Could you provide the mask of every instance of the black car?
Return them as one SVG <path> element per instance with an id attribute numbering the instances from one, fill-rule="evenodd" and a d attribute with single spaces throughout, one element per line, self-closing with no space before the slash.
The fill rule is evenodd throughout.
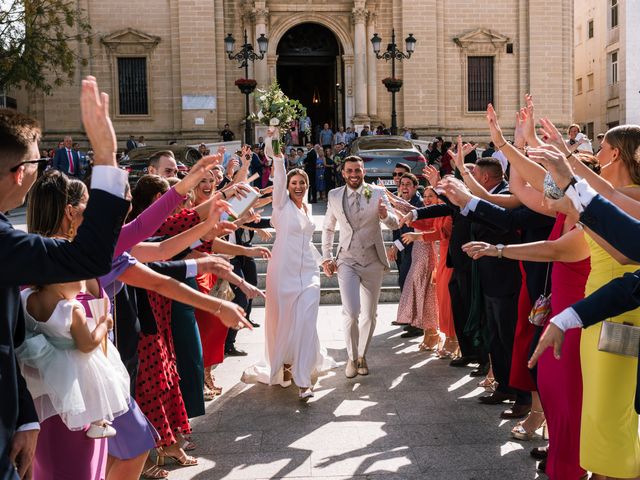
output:
<path id="1" fill-rule="evenodd" d="M 422 171 L 426 164 L 426 159 L 412 141 L 400 136 L 377 135 L 360 137 L 353 141 L 350 148 L 350 154 L 360 156 L 364 161 L 366 170 L 365 179 L 368 183 L 378 183 L 378 179 L 385 186 L 392 189 L 396 189 L 392 173 L 397 163 L 404 163 L 410 167 L 412 173 L 422 181 L 424 177 Z"/>
<path id="2" fill-rule="evenodd" d="M 147 173 L 149 160 L 155 153 L 165 150 L 169 150 L 173 152 L 178 166 L 178 176 L 183 176 L 202 156 L 197 149 L 186 145 L 169 145 L 165 146 L 150 146 L 138 148 L 130 151 L 119 163 L 120 168 L 127 170 L 129 174 L 129 182 L 132 187 L 136 184 L 139 178 Z"/>

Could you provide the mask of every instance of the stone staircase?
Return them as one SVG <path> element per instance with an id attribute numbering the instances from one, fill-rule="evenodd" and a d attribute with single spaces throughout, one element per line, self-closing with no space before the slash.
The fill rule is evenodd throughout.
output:
<path id="1" fill-rule="evenodd" d="M 395 263 L 392 263 L 390 271 L 385 272 L 382 285 L 379 303 L 398 303 L 400 296 L 400 290 L 398 286 L 398 272 L 395 267 Z M 320 303 L 326 305 L 337 305 L 341 303 L 338 281 L 336 274 L 330 278 L 321 273 L 321 298 Z M 258 275 L 258 287 L 263 290 L 266 285 L 266 279 L 267 261 L 263 259 L 256 259 Z M 315 246 L 321 253 L 321 229 L 314 232 L 313 241 Z M 270 247 L 275 239 L 275 232 L 273 239 L 263 243 L 256 235 L 252 244 Z M 391 244 L 392 234 L 391 230 L 383 229 L 383 236 L 387 247 Z M 254 306 L 263 306 L 265 301 L 261 298 L 256 298 L 253 303 Z M 333 248 L 337 248 L 337 242 L 339 235 L 339 231 L 337 231 Z"/>

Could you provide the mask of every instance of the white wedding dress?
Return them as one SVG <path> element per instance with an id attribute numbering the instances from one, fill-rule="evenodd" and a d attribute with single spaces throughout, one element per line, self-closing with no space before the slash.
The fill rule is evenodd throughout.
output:
<path id="1" fill-rule="evenodd" d="M 111 341 L 107 340 L 106 355 L 101 346 L 88 353 L 84 353 L 76 348 L 70 331 L 73 309 L 77 306 L 83 308 L 81 303 L 75 300 L 62 300 L 56 306 L 47 322 L 39 322 L 30 315 L 26 308 L 28 297 L 34 292 L 30 288 L 21 292 L 27 334 L 24 341 L 16 350 L 16 355 L 28 388 L 33 398 L 40 422 L 52 416 L 59 415 L 69 430 L 82 430 L 87 424 L 103 419 L 110 421 L 129 410 L 129 376 L 117 350 Z M 87 325 L 91 331 L 96 325 L 94 319 L 87 315 Z"/>
<path id="2" fill-rule="evenodd" d="M 313 386 L 312 376 L 335 366 L 335 362 L 321 349 L 317 331 L 317 322 L 320 297 L 320 273 L 321 255 L 313 244 L 313 235 L 315 228 L 308 205 L 305 211 L 298 209 L 288 195 L 286 174 L 283 157 L 273 159 L 274 172 L 273 207 L 271 222 L 276 231 L 276 236 L 267 270 L 265 313 L 265 361 L 251 367 L 244 372 L 242 379 L 245 383 L 261 382 L 271 385 L 277 384 L 288 386 L 283 380 L 283 364 L 290 364 L 294 383 L 301 388 Z"/>

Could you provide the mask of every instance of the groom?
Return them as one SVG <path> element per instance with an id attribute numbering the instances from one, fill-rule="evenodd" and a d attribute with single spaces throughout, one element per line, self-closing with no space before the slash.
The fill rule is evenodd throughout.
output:
<path id="1" fill-rule="evenodd" d="M 398 229 L 398 221 L 391 208 L 383 188 L 364 183 L 365 170 L 363 160 L 357 156 L 349 156 L 344 159 L 342 174 L 347 185 L 331 190 L 328 195 L 328 203 L 322 233 L 323 271 L 329 278 L 337 271 L 343 309 L 344 327 L 348 357 L 345 374 L 348 378 L 369 374 L 365 356 L 375 328 L 377 307 L 384 270 L 389 267 L 380 222 L 384 223 L 389 229 Z M 332 256 L 335 227 L 337 221 L 339 224 L 340 236 L 336 258 Z"/>

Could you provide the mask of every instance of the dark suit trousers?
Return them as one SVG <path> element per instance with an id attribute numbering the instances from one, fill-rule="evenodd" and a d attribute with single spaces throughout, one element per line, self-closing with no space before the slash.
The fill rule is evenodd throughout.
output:
<path id="1" fill-rule="evenodd" d="M 449 290 L 451 301 L 454 320 L 454 326 L 460 349 L 462 356 L 470 356 L 476 353 L 470 338 L 464 334 L 465 327 L 470 313 L 471 272 L 464 270 L 454 268 L 449 285 Z"/>
<path id="2" fill-rule="evenodd" d="M 514 294 L 500 297 L 491 297 L 484 294 L 485 310 L 489 340 L 489 346 L 493 372 L 498 385 L 497 390 L 502 393 L 516 393 L 516 404 L 531 404 L 531 393 L 509 388 L 509 381 L 514 340 L 517 321 L 519 291 Z"/>
<path id="3" fill-rule="evenodd" d="M 249 283 L 253 285 L 257 285 L 257 270 L 255 261 L 253 258 L 242 256 L 236 256 L 231 261 L 235 274 L 244 279 Z M 252 303 L 240 289 L 236 286 L 232 284 L 231 288 L 235 296 L 233 302 L 245 310 L 246 318 L 250 318 Z M 225 350 L 233 348 L 235 343 L 236 338 L 238 331 L 230 328 L 228 330 L 225 342 Z"/>
<path id="4" fill-rule="evenodd" d="M 406 279 L 411 266 L 411 251 L 409 248 L 408 255 L 406 249 L 402 252 L 398 252 L 396 264 L 398 268 L 399 274 L 399 285 L 402 292 Z"/>
<path id="5" fill-rule="evenodd" d="M 316 171 L 305 170 L 309 178 L 308 201 L 310 203 L 317 203 L 317 196 L 316 175 Z"/>

